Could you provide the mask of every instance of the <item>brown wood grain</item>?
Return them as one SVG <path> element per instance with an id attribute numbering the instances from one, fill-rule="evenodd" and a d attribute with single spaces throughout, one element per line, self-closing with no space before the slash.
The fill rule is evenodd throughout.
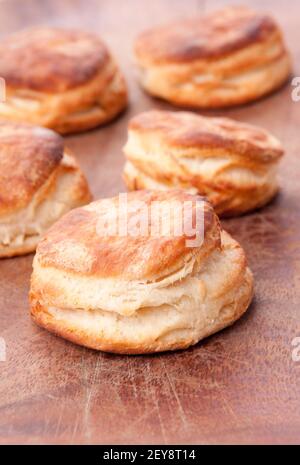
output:
<path id="1" fill-rule="evenodd" d="M 300 335 L 300 164 L 299 157 L 300 105 L 291 101 L 291 86 L 289 85 L 274 95 L 255 104 L 224 112 L 229 116 L 266 127 L 281 139 L 286 149 L 286 156 L 281 165 L 282 192 L 270 206 L 259 212 L 223 223 L 245 248 L 256 279 L 256 298 L 247 315 L 234 326 L 183 352 L 162 355 L 132 357 L 103 354 L 75 346 L 36 327 L 29 318 L 27 296 L 33 256 L 0 261 L 0 334 L 7 342 L 7 362 L 0 362 L 0 443 L 58 444 L 103 443 L 300 443 L 300 364 L 292 361 L 292 339 Z M 5 0 L 0 2 L 0 32 L 2 36 L 24 27 L 40 24 L 82 27 L 100 33 L 107 41 L 123 68 L 130 88 L 130 108 L 116 122 L 98 130 L 66 138 L 67 143 L 76 155 L 86 173 L 95 197 L 109 196 L 125 190 L 121 178 L 123 159 L 121 149 L 125 141 L 128 118 L 142 110 L 150 108 L 171 108 L 170 106 L 144 95 L 137 85 L 130 55 L 133 37 L 144 27 L 230 3 L 226 1 L 168 0 Z M 281 22 L 295 59 L 295 74 L 300 76 L 300 34 L 299 29 L 300 1 L 239 1 L 270 10 Z"/>

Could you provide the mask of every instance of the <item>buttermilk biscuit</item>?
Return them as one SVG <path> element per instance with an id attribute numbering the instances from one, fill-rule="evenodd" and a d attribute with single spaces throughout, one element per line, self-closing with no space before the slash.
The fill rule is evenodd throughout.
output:
<path id="1" fill-rule="evenodd" d="M 64 148 L 63 139 L 57 134 L 48 129 L 24 124 L 0 122 L 0 257 L 7 257 L 25 254 L 34 251 L 42 233 L 66 212 L 73 208 L 89 202 L 91 197 L 85 178 L 75 160 Z"/>
<path id="2" fill-rule="evenodd" d="M 150 189 L 164 190 L 172 188 L 181 188 L 191 193 L 197 193 L 207 196 L 218 214 L 224 216 L 235 216 L 263 206 L 272 199 L 278 190 L 277 173 L 277 164 L 283 152 L 280 142 L 267 132 L 259 128 L 225 118 L 210 118 L 186 112 L 149 111 L 134 117 L 129 124 L 129 137 L 124 149 L 127 160 L 124 170 L 124 179 L 129 190 Z"/>
<path id="3" fill-rule="evenodd" d="M 143 87 L 152 95 L 163 98 L 177 105 L 204 108 L 226 107 L 253 101 L 279 88 L 289 77 L 291 70 L 291 60 L 285 46 L 281 31 L 272 17 L 253 11 L 246 7 L 227 7 L 221 10 L 197 18 L 180 21 L 144 32 L 137 39 L 135 45 L 135 58 L 140 71 L 140 80 Z"/>
<path id="4" fill-rule="evenodd" d="M 246 310 L 252 298 L 253 290 L 253 280 L 242 249 L 230 235 L 220 229 L 219 221 L 211 206 L 201 199 L 203 218 L 203 241 L 191 244 L 188 240 L 193 236 L 184 229 L 181 234 L 161 234 L 123 234 L 107 235 L 99 233 L 99 224 L 118 222 L 125 212 L 118 205 L 118 197 L 94 202 L 85 207 L 74 210 L 66 215 L 54 225 L 39 244 L 34 261 L 30 295 L 32 317 L 37 324 L 62 337 L 78 344 L 104 351 L 128 354 L 138 354 L 183 349 L 235 322 Z M 194 224 L 199 198 L 180 191 L 157 192 L 139 191 L 127 195 L 127 225 L 136 223 L 138 215 L 145 205 L 148 209 L 156 202 L 168 207 L 175 201 L 171 215 L 165 208 L 160 218 L 164 228 L 170 216 L 177 219 L 180 208 L 186 201 L 192 204 L 190 219 Z M 150 229 L 154 223 L 153 216 L 149 214 L 145 223 Z"/>
<path id="5" fill-rule="evenodd" d="M 80 31 L 51 28 L 35 28 L 19 32 L 7 38 L 0 43 L 0 76 L 6 80 L 6 102 L 0 104 L 0 117 L 14 121 L 24 121 L 52 128 L 61 133 L 77 132 L 92 128 L 110 121 L 127 105 L 127 95 L 125 81 L 107 48 L 97 36 Z"/>

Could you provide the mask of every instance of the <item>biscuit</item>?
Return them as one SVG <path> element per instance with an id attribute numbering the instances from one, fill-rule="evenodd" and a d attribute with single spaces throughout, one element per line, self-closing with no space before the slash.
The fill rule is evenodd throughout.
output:
<path id="1" fill-rule="evenodd" d="M 176 105 L 197 108 L 222 108 L 246 103 L 262 97 L 279 88 L 288 78 L 291 72 L 291 62 L 289 54 L 286 49 L 280 28 L 270 16 L 256 12 L 246 7 L 227 7 L 221 10 L 196 18 L 178 21 L 168 25 L 154 28 L 143 33 L 136 40 L 134 49 L 135 59 L 140 72 L 140 81 L 145 90 L 154 96 L 162 98 Z"/>
<path id="2" fill-rule="evenodd" d="M 127 160 L 124 170 L 124 179 L 129 190 L 150 189 L 162 190 L 180 188 L 192 193 L 204 194 L 213 205 L 217 213 L 222 216 L 236 216 L 263 206 L 271 200 L 278 191 L 277 166 L 283 152 L 280 142 L 266 131 L 260 128 L 226 118 L 210 118 L 187 112 L 149 111 L 138 115 L 129 122 L 129 137 L 124 149 Z"/>
<path id="3" fill-rule="evenodd" d="M 0 76 L 6 80 L 6 101 L 0 104 L 0 117 L 9 120 L 19 122 L 23 121 L 51 128 L 61 133 L 77 132 L 93 128 L 108 122 L 124 109 L 127 103 L 127 93 L 124 79 L 109 51 L 103 42 L 96 36 L 92 34 L 74 30 L 66 30 L 55 28 L 35 28 L 18 32 L 0 42 Z"/>
<path id="4" fill-rule="evenodd" d="M 146 234 L 144 229 L 142 234 L 99 234 L 99 224 L 118 222 L 124 213 L 118 206 L 119 198 L 100 200 L 68 213 L 52 227 L 39 244 L 34 261 L 30 292 L 31 314 L 37 324 L 70 341 L 94 349 L 121 354 L 139 354 L 166 351 L 186 348 L 233 323 L 247 310 L 253 295 L 253 278 L 246 262 L 244 251 L 232 237 L 221 229 L 218 219 L 209 203 L 198 197 L 177 190 L 164 192 L 139 191 L 128 194 L 127 199 L 128 216 L 126 225 L 136 220 L 136 216 L 146 204 L 147 209 L 152 208 L 155 202 L 168 207 L 173 205 L 173 216 L 163 209 L 160 218 L 164 227 L 168 218 L 179 219 L 178 208 L 191 202 L 190 219 L 195 226 L 195 235 L 201 229 L 203 240 L 191 245 L 187 240 L 193 236 L 183 227 L 181 235 L 170 227 L 169 234 Z M 195 220 L 199 201 L 202 207 L 202 230 Z M 150 213 L 146 223 L 150 232 L 155 221 Z"/>
<path id="5" fill-rule="evenodd" d="M 25 254 L 34 251 L 42 233 L 66 212 L 73 208 L 89 202 L 91 197 L 86 180 L 72 155 L 64 147 L 63 139 L 59 135 L 48 129 L 31 125 L 5 122 L 0 122 L 0 257 L 8 257 Z"/>

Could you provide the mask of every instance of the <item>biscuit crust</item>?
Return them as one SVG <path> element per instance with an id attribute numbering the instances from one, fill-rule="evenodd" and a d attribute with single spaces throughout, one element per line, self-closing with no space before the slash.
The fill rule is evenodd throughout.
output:
<path id="1" fill-rule="evenodd" d="M 86 180 L 74 158 L 64 147 L 63 139 L 51 130 L 26 124 L 13 124 L 6 122 L 0 122 L 0 257 L 9 257 L 34 251 L 42 233 L 63 214 L 70 209 L 90 201 L 91 197 Z"/>
<path id="2" fill-rule="evenodd" d="M 283 150 L 279 141 L 264 129 L 225 118 L 210 118 L 185 112 L 149 111 L 136 116 L 129 122 L 129 137 L 124 149 L 127 160 L 124 170 L 124 179 L 129 190 L 148 189 L 165 190 L 175 188 L 181 188 L 189 192 L 207 196 L 218 214 L 224 216 L 235 216 L 265 205 L 279 191 L 276 173 L 278 163 L 283 154 Z"/>
<path id="3" fill-rule="evenodd" d="M 65 30 L 57 28 L 34 28 L 19 32 L 3 40 L 0 44 L 0 65 L 1 75 L 9 86 L 19 89 L 30 89 L 36 91 L 55 93 L 64 91 L 84 84 L 91 79 L 108 64 L 110 58 L 107 48 L 98 37 L 88 33 L 71 30 Z"/>
<path id="4" fill-rule="evenodd" d="M 121 276 L 127 279 L 143 279 L 162 278 L 166 273 L 179 268 L 198 251 L 189 248 L 186 244 L 188 237 L 184 234 L 177 237 L 138 235 L 99 235 L 99 225 L 104 224 L 106 220 L 111 221 L 120 214 L 119 196 L 109 199 L 98 200 L 84 207 L 71 211 L 52 227 L 49 232 L 39 244 L 39 264 L 43 267 L 55 268 L 63 273 L 72 273 L 80 277 L 117 278 Z M 193 215 L 195 206 L 195 196 L 181 191 L 174 191 L 161 192 L 143 191 L 126 194 L 128 209 L 128 224 L 134 219 L 140 207 L 138 202 L 143 202 L 149 209 L 154 202 L 188 201 L 193 202 Z M 218 221 L 210 204 L 203 201 L 205 221 L 205 234 L 208 238 L 206 242 L 206 247 L 201 247 L 201 254 L 207 253 L 206 248 L 215 248 L 220 238 L 215 231 Z M 76 248 L 78 254 L 73 254 Z M 62 243 L 64 252 L 61 253 Z"/>
<path id="5" fill-rule="evenodd" d="M 86 130 L 108 122 L 124 109 L 127 103 L 127 91 L 124 79 L 105 44 L 96 35 L 74 30 L 66 30 L 55 28 L 34 28 L 17 33 L 9 37 L 0 43 L 0 75 L 6 80 L 6 101 L 0 104 L 0 116 L 13 121 L 25 121 L 55 129 L 62 134 Z"/>
<path id="6" fill-rule="evenodd" d="M 112 211 L 112 203 L 101 200 L 70 213 L 52 227 L 38 247 L 33 266 L 30 295 L 31 313 L 35 322 L 46 329 L 75 343 L 99 350 L 118 353 L 137 354 L 181 349 L 197 343 L 201 339 L 233 323 L 247 310 L 253 294 L 253 279 L 242 248 L 226 233 L 222 231 L 217 217 L 206 201 L 204 207 L 204 237 L 202 242 L 194 247 L 187 246 L 186 239 L 184 243 L 175 236 L 163 237 L 119 237 L 117 243 L 113 236 L 111 242 L 96 232 L 92 217 L 100 218 L 104 211 Z M 157 200 L 171 202 L 174 198 L 184 203 L 188 198 L 196 202 L 197 196 L 191 196 L 181 191 L 166 192 L 139 192 L 129 195 L 130 207 L 136 200 L 149 202 Z M 70 253 L 71 247 L 73 251 L 73 261 Z M 120 214 L 115 210 L 112 216 Z"/>
<path id="7" fill-rule="evenodd" d="M 258 99 L 280 87 L 288 78 L 291 72 L 291 60 L 285 46 L 282 34 L 277 24 L 270 16 L 258 13 L 246 7 L 228 7 L 195 19 L 188 19 L 152 29 L 141 34 L 135 42 L 135 56 L 140 72 L 140 80 L 142 85 L 150 94 L 167 100 L 179 106 L 202 108 L 218 108 L 242 104 Z"/>

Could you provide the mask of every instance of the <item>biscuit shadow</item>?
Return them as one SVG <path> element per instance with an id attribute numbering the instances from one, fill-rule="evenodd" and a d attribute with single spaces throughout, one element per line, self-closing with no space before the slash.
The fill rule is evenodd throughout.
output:
<path id="1" fill-rule="evenodd" d="M 117 115 L 110 120 L 100 124 L 94 127 L 80 131 L 75 130 L 61 136 L 66 139 L 78 136 L 79 137 L 83 135 L 96 133 L 97 132 L 103 129 L 108 128 L 119 122 L 130 110 L 130 104 L 128 104 L 125 108 L 120 111 Z"/>
<path id="2" fill-rule="evenodd" d="M 283 206 L 281 204 L 284 198 L 284 197 L 280 191 L 275 194 L 275 195 L 268 203 L 267 205 L 257 208 L 245 213 L 239 214 L 232 216 L 221 216 L 220 219 L 222 224 L 232 224 L 240 220 L 255 218 L 260 214 L 269 214 L 278 211 L 279 213 L 279 208 Z M 275 216 L 274 218 L 276 218 L 276 214 Z"/>

